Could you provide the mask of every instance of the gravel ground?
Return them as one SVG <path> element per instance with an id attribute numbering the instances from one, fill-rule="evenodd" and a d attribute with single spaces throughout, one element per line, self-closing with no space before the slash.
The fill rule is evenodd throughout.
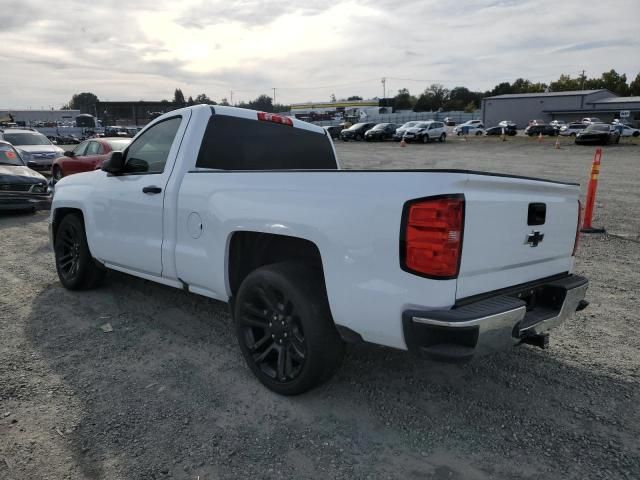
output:
<path id="1" fill-rule="evenodd" d="M 0 215 L 0 436 L 0 479 L 189 479 L 282 478 L 523 479 L 640 479 L 640 341 L 637 333 L 640 286 L 640 189 L 640 146 L 628 144 L 605 148 L 595 223 L 620 236 L 582 236 L 576 271 L 590 277 L 589 307 L 552 334 L 550 347 L 546 352 L 527 345 L 464 365 L 446 365 L 417 359 L 406 353 L 371 345 L 352 346 L 341 370 L 329 383 L 301 397 L 283 398 L 263 389 L 244 365 L 232 331 L 226 305 L 117 273 L 110 273 L 103 289 L 72 294 L 59 286 L 47 242 L 46 213 Z M 456 138 L 444 144 L 399 146 L 395 144 L 336 144 L 345 168 L 471 168 L 578 181 L 586 180 L 594 149 L 565 144 L 557 151 L 551 141 L 474 139 L 464 142 Z M 113 331 L 102 330 L 108 322 Z"/>

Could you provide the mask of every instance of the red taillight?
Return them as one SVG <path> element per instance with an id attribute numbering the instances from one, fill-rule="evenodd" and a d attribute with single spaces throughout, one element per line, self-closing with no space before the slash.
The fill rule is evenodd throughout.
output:
<path id="1" fill-rule="evenodd" d="M 576 231 L 573 250 L 572 252 L 572 256 L 575 256 L 577 249 L 579 244 L 580 230 L 582 226 L 583 217 L 582 216 L 583 211 L 582 208 L 582 204 L 580 200 L 578 200 L 578 215 Z"/>
<path id="2" fill-rule="evenodd" d="M 424 276 L 442 279 L 453 278 L 457 277 L 459 269 L 464 223 L 464 195 L 449 195 L 429 198 L 408 203 L 405 207 L 401 244 L 401 260 L 403 269 Z"/>
<path id="3" fill-rule="evenodd" d="M 264 112 L 258 112 L 258 120 L 263 121 L 267 121 L 281 124 L 289 126 L 293 126 L 293 122 L 291 118 L 275 114 Z"/>

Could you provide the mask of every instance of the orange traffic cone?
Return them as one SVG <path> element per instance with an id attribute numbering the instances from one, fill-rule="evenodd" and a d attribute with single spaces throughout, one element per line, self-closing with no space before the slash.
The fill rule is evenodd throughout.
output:
<path id="1" fill-rule="evenodd" d="M 538 141 L 541 142 L 543 141 L 543 137 L 541 132 L 540 132 L 538 137 Z"/>
<path id="2" fill-rule="evenodd" d="M 560 148 L 559 136 L 557 136 L 555 144 L 555 149 L 560 149 L 561 147 Z"/>
<path id="3" fill-rule="evenodd" d="M 402 147 L 406 147 L 407 144 L 405 140 L 404 139 L 403 137 L 400 143 L 401 148 Z"/>

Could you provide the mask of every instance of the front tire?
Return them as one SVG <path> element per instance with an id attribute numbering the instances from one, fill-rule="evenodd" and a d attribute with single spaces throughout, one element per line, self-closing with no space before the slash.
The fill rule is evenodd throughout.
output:
<path id="1" fill-rule="evenodd" d="M 64 176 L 60 167 L 56 165 L 56 166 L 53 167 L 52 172 L 52 176 L 54 180 L 56 183 L 64 177 Z"/>
<path id="2" fill-rule="evenodd" d="M 56 232 L 54 247 L 56 269 L 61 283 L 66 288 L 70 290 L 92 289 L 98 287 L 103 281 L 106 270 L 94 260 L 90 253 L 86 238 L 86 234 L 83 222 L 80 216 L 76 214 L 68 214 L 62 220 Z"/>
<path id="3" fill-rule="evenodd" d="M 269 389 L 282 395 L 296 395 L 306 392 L 330 378 L 341 363 L 344 355 L 344 344 L 332 321 L 321 273 L 316 269 L 294 262 L 285 262 L 261 267 L 249 274 L 241 285 L 235 302 L 234 317 L 237 338 L 245 360 L 256 377 Z"/>
<path id="4" fill-rule="evenodd" d="M 426 134 L 422 137 L 422 141 L 425 145 L 426 144 L 430 143 L 430 138 L 428 134 Z"/>
<path id="5" fill-rule="evenodd" d="M 446 134 L 444 133 L 442 133 L 439 138 L 439 142 L 443 143 L 444 141 L 445 143 L 446 138 Z"/>

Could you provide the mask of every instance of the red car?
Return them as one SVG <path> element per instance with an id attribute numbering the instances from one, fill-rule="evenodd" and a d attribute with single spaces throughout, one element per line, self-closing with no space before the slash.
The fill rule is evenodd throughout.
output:
<path id="1" fill-rule="evenodd" d="M 91 171 L 100 167 L 112 151 L 122 151 L 130 144 L 132 139 L 126 138 L 115 137 L 113 138 L 92 138 L 84 141 L 79 144 L 71 151 L 65 151 L 65 155 L 54 160 L 52 166 L 52 175 L 55 181 L 59 180 L 63 177 L 77 173 Z"/>

